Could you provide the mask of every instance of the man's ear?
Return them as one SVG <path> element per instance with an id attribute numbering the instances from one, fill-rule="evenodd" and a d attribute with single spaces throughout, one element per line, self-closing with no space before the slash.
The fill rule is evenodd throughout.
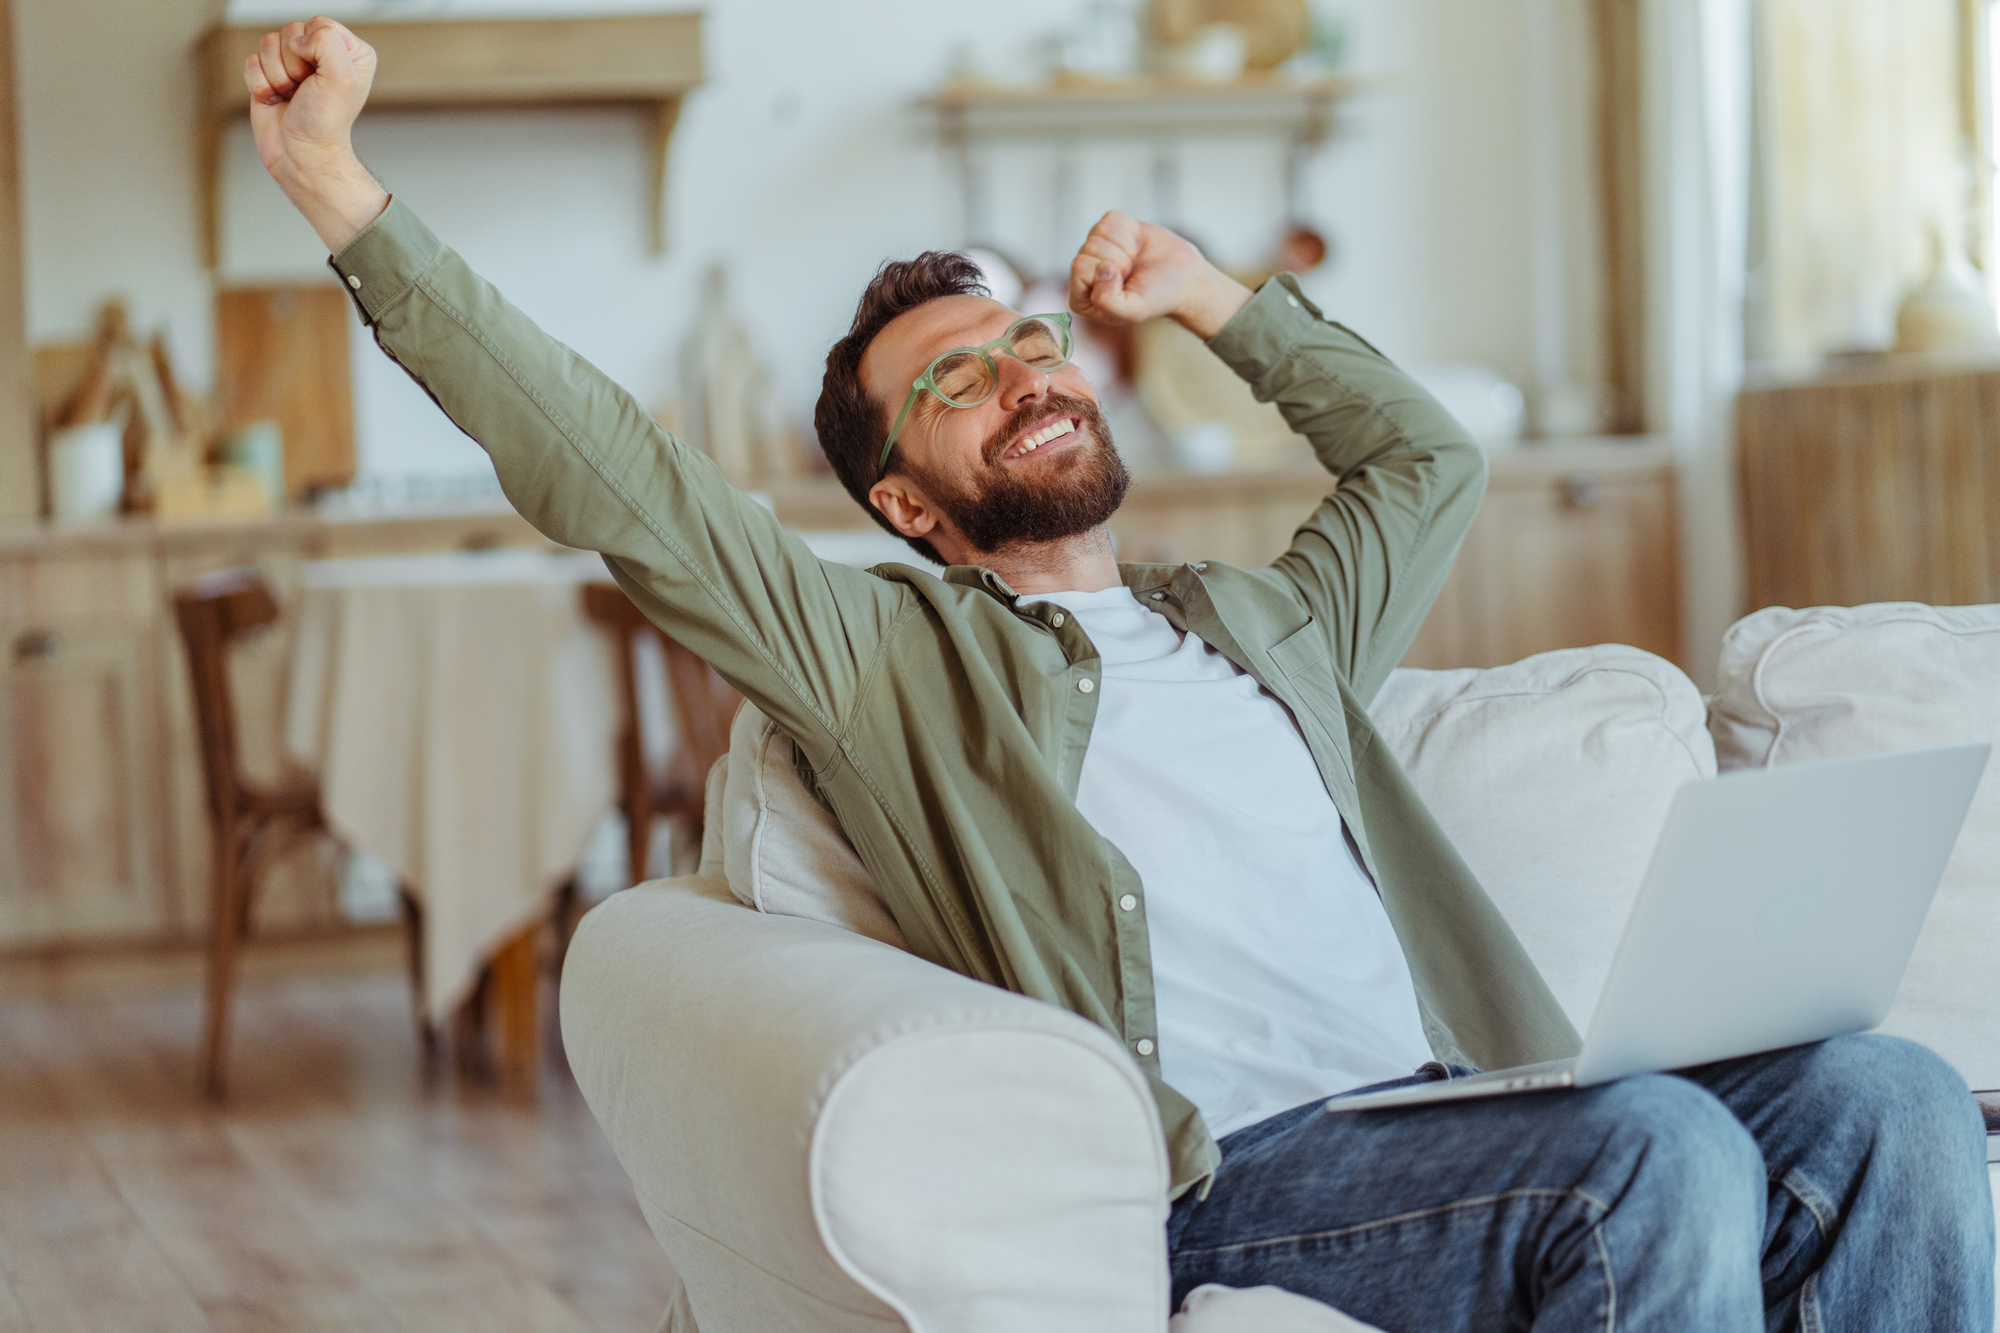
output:
<path id="1" fill-rule="evenodd" d="M 901 535 L 911 538 L 928 538 L 937 526 L 940 516 L 909 478 L 897 474 L 877 480 L 867 493 L 869 501 Z"/>

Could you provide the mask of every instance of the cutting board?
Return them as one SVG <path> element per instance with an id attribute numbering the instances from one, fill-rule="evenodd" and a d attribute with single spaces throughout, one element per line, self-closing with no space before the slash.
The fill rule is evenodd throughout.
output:
<path id="1" fill-rule="evenodd" d="M 354 318 L 347 293 L 332 284 L 231 288 L 218 291 L 216 301 L 217 379 L 225 421 L 230 428 L 258 421 L 277 420 L 283 432 L 285 486 L 290 501 L 305 500 L 313 490 L 346 486 L 355 475 L 354 417 L 350 373 L 350 323 Z"/>

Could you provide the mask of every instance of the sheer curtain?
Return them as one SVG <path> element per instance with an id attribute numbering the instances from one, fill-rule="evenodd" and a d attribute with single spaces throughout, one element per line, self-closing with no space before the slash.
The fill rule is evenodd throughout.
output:
<path id="1" fill-rule="evenodd" d="M 1647 269 L 1647 406 L 1650 429 L 1671 435 L 1681 459 L 1681 513 L 1685 610 L 1684 637 L 1692 675 L 1704 689 L 1712 687 L 1721 634 L 1740 612 L 1741 556 L 1733 474 L 1733 397 L 1742 380 L 1746 243 L 1750 176 L 1750 0 L 1644 0 L 1640 41 Z"/>
<path id="2" fill-rule="evenodd" d="M 1973 244 L 1971 153 L 1961 75 L 1962 0 L 1755 0 L 1754 49 L 1757 221 L 1753 242 L 1756 282 L 1746 325 L 1752 361 L 1810 362 L 1828 353 L 1885 349 L 1894 341 L 1896 312 L 1904 297 L 1930 275 L 1941 244 L 1961 251 Z"/>

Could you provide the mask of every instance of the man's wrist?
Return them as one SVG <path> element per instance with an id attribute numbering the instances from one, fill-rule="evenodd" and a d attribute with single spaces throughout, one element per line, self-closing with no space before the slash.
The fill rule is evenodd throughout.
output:
<path id="1" fill-rule="evenodd" d="M 1248 304 L 1254 294 L 1250 289 L 1209 264 L 1188 297 L 1173 313 L 1173 318 L 1205 341 L 1211 338 Z"/>
<path id="2" fill-rule="evenodd" d="M 287 157 L 278 179 L 286 194 L 307 218 L 331 253 L 337 253 L 382 213 L 390 196 L 347 145 L 334 145 L 298 151 Z"/>

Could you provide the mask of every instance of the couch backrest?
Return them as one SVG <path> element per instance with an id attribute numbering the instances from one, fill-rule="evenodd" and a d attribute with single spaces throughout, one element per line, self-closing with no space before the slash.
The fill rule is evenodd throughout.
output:
<path id="1" fill-rule="evenodd" d="M 1586 1027 L 1673 795 L 1686 782 L 1715 775 L 1716 767 L 1701 696 L 1691 681 L 1671 663 L 1636 648 L 1608 645 L 1550 652 L 1490 670 L 1396 671 L 1371 706 L 1371 717 L 1438 820 L 1510 923 L 1579 1031 Z"/>
<path id="2" fill-rule="evenodd" d="M 1886 603 L 1847 608 L 1768 608 L 1739 621 L 1726 635 L 1710 720 L 1719 764 L 1724 771 L 1984 740 L 2000 745 L 2000 606 L 1934 607 L 1910 603 Z M 1884 1030 L 1920 1041 L 1949 1058 L 1975 1088 L 2000 1088 L 2000 771 L 2000 764 L 1989 764 Z"/>

